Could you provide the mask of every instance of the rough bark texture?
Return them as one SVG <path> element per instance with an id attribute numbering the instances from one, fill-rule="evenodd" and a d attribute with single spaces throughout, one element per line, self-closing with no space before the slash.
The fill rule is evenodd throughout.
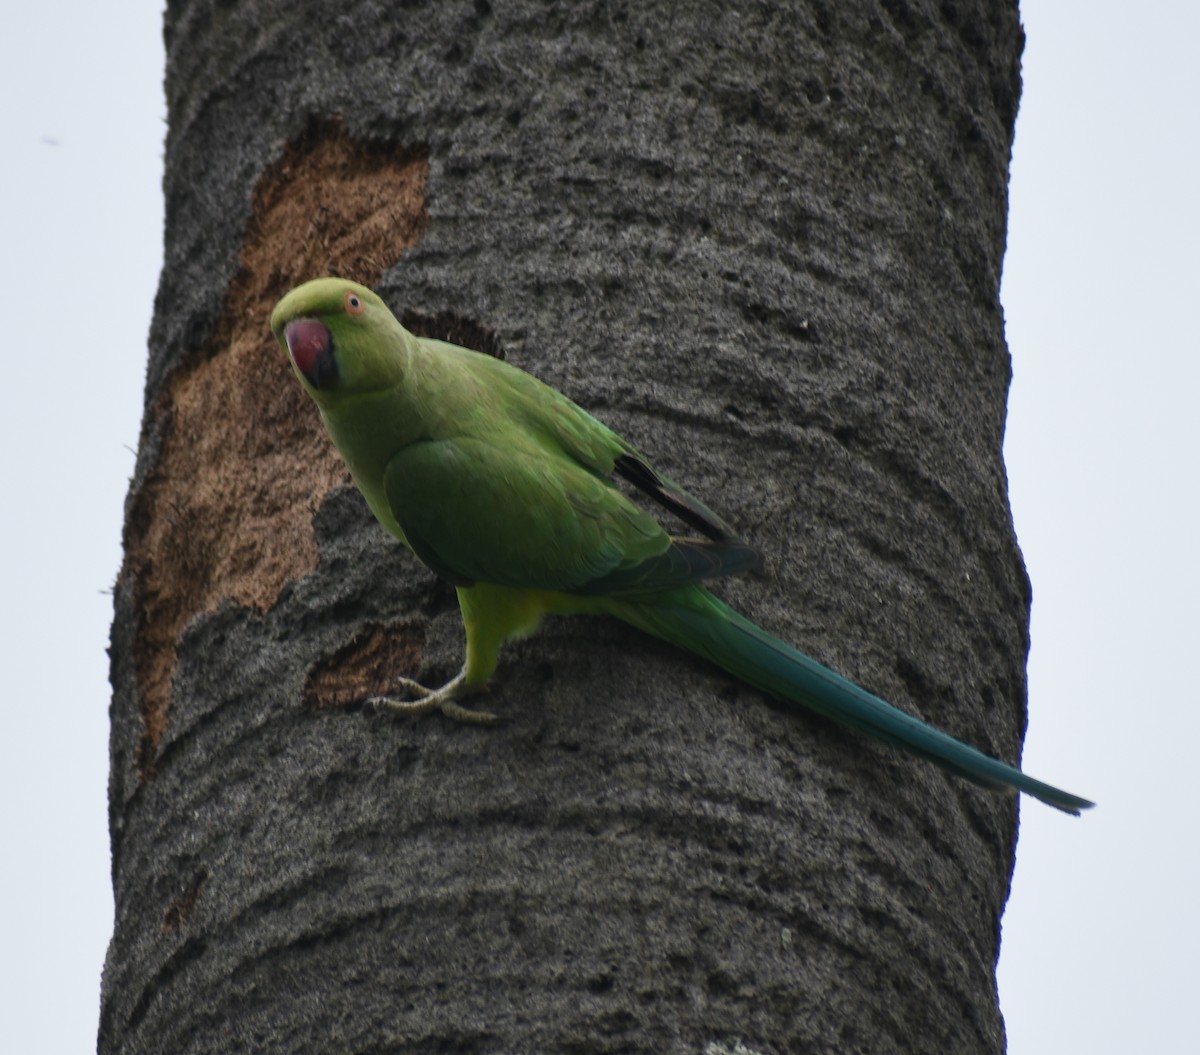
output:
<path id="1" fill-rule="evenodd" d="M 462 637 L 452 595 L 371 521 L 264 328 L 273 300 L 292 284 L 332 269 L 374 283 L 395 307 L 467 340 L 494 334 L 507 356 L 604 418 L 764 549 L 769 568 L 719 591 L 759 622 L 890 700 L 1006 759 L 1018 756 L 1023 728 L 1028 588 L 1011 526 L 1000 450 L 1009 372 L 998 294 L 1021 36 L 1015 4 L 996 2 L 370 2 L 178 0 L 167 5 L 166 259 L 151 337 L 145 420 L 114 618 L 111 812 L 116 923 L 102 987 L 101 1052 L 999 1052 L 1005 1046 L 993 975 L 1016 828 L 1015 805 L 816 719 L 787 712 L 692 658 L 603 620 L 560 620 L 506 653 L 488 706 L 514 719 L 497 730 L 375 716 L 353 705 L 398 672 L 438 681 L 458 667 Z"/>

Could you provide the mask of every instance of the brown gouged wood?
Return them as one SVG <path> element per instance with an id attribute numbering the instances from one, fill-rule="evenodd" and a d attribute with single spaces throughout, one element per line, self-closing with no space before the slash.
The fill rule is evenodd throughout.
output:
<path id="1" fill-rule="evenodd" d="M 179 637 L 188 621 L 226 601 L 264 612 L 272 606 L 284 585 L 314 570 L 318 556 L 311 517 L 329 490 L 349 476 L 270 334 L 268 317 L 277 299 L 297 283 L 324 274 L 340 274 L 374 286 L 386 268 L 417 243 L 429 221 L 424 201 L 429 159 L 423 151 L 351 139 L 338 119 L 314 122 L 262 176 L 256 188 L 239 271 L 231 285 L 212 340 L 171 377 L 150 416 L 167 424 L 159 461 L 135 496 L 129 518 L 124 576 L 133 573 L 138 628 L 135 660 L 143 728 L 138 760 L 141 780 L 153 778 L 155 753 L 167 726 L 170 687 Z"/>
<path id="2" fill-rule="evenodd" d="M 309 670 L 303 695 L 306 706 L 317 708 L 331 707 L 342 708 L 361 703 L 370 696 L 386 692 L 402 676 L 411 676 L 419 664 L 423 648 L 424 634 L 420 628 L 406 622 L 384 626 L 371 627 L 332 655 L 322 659 Z"/>

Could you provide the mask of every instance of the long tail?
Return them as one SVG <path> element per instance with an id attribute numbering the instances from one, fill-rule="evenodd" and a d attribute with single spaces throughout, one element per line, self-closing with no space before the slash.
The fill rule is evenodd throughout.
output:
<path id="1" fill-rule="evenodd" d="M 811 709 L 831 719 L 923 757 L 949 771 L 990 789 L 1018 789 L 1074 816 L 1095 805 L 1091 802 L 1042 782 L 931 727 L 887 703 L 762 630 L 701 587 L 695 587 L 652 598 L 606 598 L 605 610 L 640 629 L 702 656 L 755 688 Z"/>

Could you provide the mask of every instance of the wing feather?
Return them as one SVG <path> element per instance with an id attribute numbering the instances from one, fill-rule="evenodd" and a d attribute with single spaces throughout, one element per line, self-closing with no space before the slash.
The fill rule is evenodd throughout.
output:
<path id="1" fill-rule="evenodd" d="M 384 473 L 384 493 L 391 513 L 416 554 L 437 573 L 458 586 L 477 582 L 594 595 L 654 591 L 758 566 L 760 558 L 723 520 L 676 484 L 655 472 L 641 453 L 563 395 L 502 361 L 436 342 L 424 342 L 471 377 L 472 403 L 442 422 L 435 435 L 403 447 L 391 459 Z M 636 505 L 612 481 L 617 475 L 704 535 L 704 539 L 673 539 L 652 514 Z"/>

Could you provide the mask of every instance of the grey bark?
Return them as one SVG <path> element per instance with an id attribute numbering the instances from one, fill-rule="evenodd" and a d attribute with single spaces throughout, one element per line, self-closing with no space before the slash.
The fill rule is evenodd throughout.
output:
<path id="1" fill-rule="evenodd" d="M 998 292 L 1022 38 L 1015 4 L 995 2 L 583 3 L 172 0 L 167 13 L 166 255 L 150 348 L 147 406 L 215 324 L 245 230 L 254 180 L 312 116 L 341 112 L 351 133 L 429 149 L 429 227 L 419 247 L 389 268 L 380 290 L 397 310 L 452 311 L 497 330 L 508 357 L 602 417 L 764 549 L 768 568 L 718 591 L 756 621 L 898 705 L 1004 758 L 1017 758 L 1023 729 L 1029 591 L 1011 525 L 1001 450 L 1009 370 Z M 462 640 L 452 596 L 375 525 L 355 491 L 339 489 L 316 514 L 321 565 L 263 615 L 230 604 L 192 621 L 181 642 L 154 779 L 138 779 L 133 585 L 118 590 L 113 636 L 112 823 L 116 924 L 103 979 L 100 1052 L 725 1052 L 1002 1052 L 1005 1041 L 993 974 L 1016 834 L 1017 806 L 813 717 L 788 712 L 693 658 L 604 620 L 560 620 L 506 652 L 488 706 L 513 720 L 497 730 L 301 706 L 305 672 L 369 622 L 406 613 L 431 621 L 422 676 L 435 681 L 456 669 Z M 146 434 L 138 479 L 154 467 L 156 436 Z M 163 926 L 182 896 L 188 913 Z"/>

